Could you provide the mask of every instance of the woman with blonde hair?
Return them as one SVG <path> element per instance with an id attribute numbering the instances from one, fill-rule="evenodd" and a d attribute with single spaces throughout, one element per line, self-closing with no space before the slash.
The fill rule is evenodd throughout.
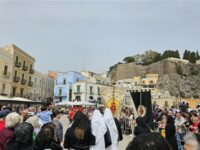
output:
<path id="1" fill-rule="evenodd" d="M 26 122 L 30 123 L 32 125 L 34 129 L 33 136 L 34 141 L 39 131 L 40 126 L 39 122 L 39 118 L 35 115 L 36 116 L 32 116 L 27 119 Z"/>
<path id="2" fill-rule="evenodd" d="M 14 129 L 20 121 L 20 117 L 19 114 L 15 113 L 17 112 L 13 112 L 9 114 L 8 114 L 5 119 L 5 128 L 3 128 L 0 132 L 0 150 L 4 150 L 6 146 L 10 141 L 13 138 L 14 134 Z"/>

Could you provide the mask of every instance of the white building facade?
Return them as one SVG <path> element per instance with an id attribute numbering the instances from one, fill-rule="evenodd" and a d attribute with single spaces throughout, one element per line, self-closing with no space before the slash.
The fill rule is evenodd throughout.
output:
<path id="1" fill-rule="evenodd" d="M 52 78 L 48 77 L 48 75 L 41 73 L 37 71 L 35 71 L 35 73 L 33 77 L 33 85 L 31 89 L 30 90 L 29 94 L 32 100 L 33 99 L 35 101 L 44 101 L 48 98 L 53 98 L 54 84 L 54 80 Z"/>
<path id="2" fill-rule="evenodd" d="M 105 74 L 97 74 L 92 72 L 86 71 L 82 71 L 81 74 L 85 76 L 85 80 L 75 82 L 72 86 L 72 100 L 77 101 L 82 101 L 97 102 L 101 103 L 102 101 L 101 93 L 101 89 L 106 87 L 111 86 L 109 80 Z"/>

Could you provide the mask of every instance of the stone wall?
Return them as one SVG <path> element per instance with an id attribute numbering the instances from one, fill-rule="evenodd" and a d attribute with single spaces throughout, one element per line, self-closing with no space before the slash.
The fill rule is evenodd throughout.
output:
<path id="1" fill-rule="evenodd" d="M 144 76 L 147 74 L 157 74 L 160 76 L 167 74 L 176 74 L 176 68 L 179 64 L 183 70 L 183 74 L 188 75 L 190 75 L 190 66 L 191 68 L 192 64 L 186 64 L 179 61 L 173 61 L 166 59 L 159 62 L 146 66 L 138 65 L 134 63 L 120 64 L 118 64 L 116 68 L 111 71 L 110 74 L 111 78 L 114 77 L 117 79 L 115 80 L 129 79 L 133 78 L 135 76 Z M 200 69 L 200 65 L 195 65 L 195 67 L 198 71 Z"/>

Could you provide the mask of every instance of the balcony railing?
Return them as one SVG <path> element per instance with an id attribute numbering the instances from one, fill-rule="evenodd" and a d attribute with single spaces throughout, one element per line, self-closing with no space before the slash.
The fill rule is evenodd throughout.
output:
<path id="1" fill-rule="evenodd" d="M 29 70 L 28 69 L 28 66 L 25 65 L 24 64 L 22 69 L 25 71 Z"/>
<path id="2" fill-rule="evenodd" d="M 15 66 L 19 68 L 21 67 L 21 63 L 19 62 L 15 62 Z"/>
<path id="3" fill-rule="evenodd" d="M 21 80 L 21 84 L 26 84 L 27 82 L 27 80 L 23 79 Z"/>
<path id="4" fill-rule="evenodd" d="M 15 82 L 19 82 L 20 81 L 20 77 L 14 76 L 13 81 Z"/>
<path id="5" fill-rule="evenodd" d="M 11 74 L 10 72 L 5 73 L 4 71 L 2 74 L 4 78 L 10 78 Z"/>
<path id="6" fill-rule="evenodd" d="M 29 72 L 30 74 L 34 74 L 34 69 L 30 68 Z"/>
<path id="7" fill-rule="evenodd" d="M 0 95 L 7 95 L 5 89 L 0 89 Z"/>
<path id="8" fill-rule="evenodd" d="M 31 81 L 29 81 L 28 86 L 33 86 L 33 82 Z"/>
<path id="9" fill-rule="evenodd" d="M 83 93 L 79 91 L 75 91 L 77 92 L 74 92 L 74 94 L 81 94 Z"/>

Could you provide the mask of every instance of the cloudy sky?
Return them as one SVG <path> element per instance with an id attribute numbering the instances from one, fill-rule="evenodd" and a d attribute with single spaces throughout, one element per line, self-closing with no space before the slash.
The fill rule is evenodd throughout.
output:
<path id="1" fill-rule="evenodd" d="M 196 50 L 200 49 L 200 1 L 184 1 L 180 0 L 174 1 L 132 0 L 127 1 L 123 0 L 119 1 L 109 0 L 105 1 L 95 0 L 88 1 L 84 0 L 59 1 L 59 0 L 52 1 L 46 0 L 26 0 L 22 1 L 16 0 L 0 0 L 0 47 L 10 44 L 15 44 L 36 58 L 36 69 L 45 73 L 49 70 L 65 71 L 69 71 L 73 70 L 78 71 L 85 69 L 99 73 L 107 70 L 112 65 L 122 60 L 124 57 L 144 52 L 146 50 L 152 49 L 161 52 L 167 49 L 179 49 L 182 53 L 185 49 Z"/>

